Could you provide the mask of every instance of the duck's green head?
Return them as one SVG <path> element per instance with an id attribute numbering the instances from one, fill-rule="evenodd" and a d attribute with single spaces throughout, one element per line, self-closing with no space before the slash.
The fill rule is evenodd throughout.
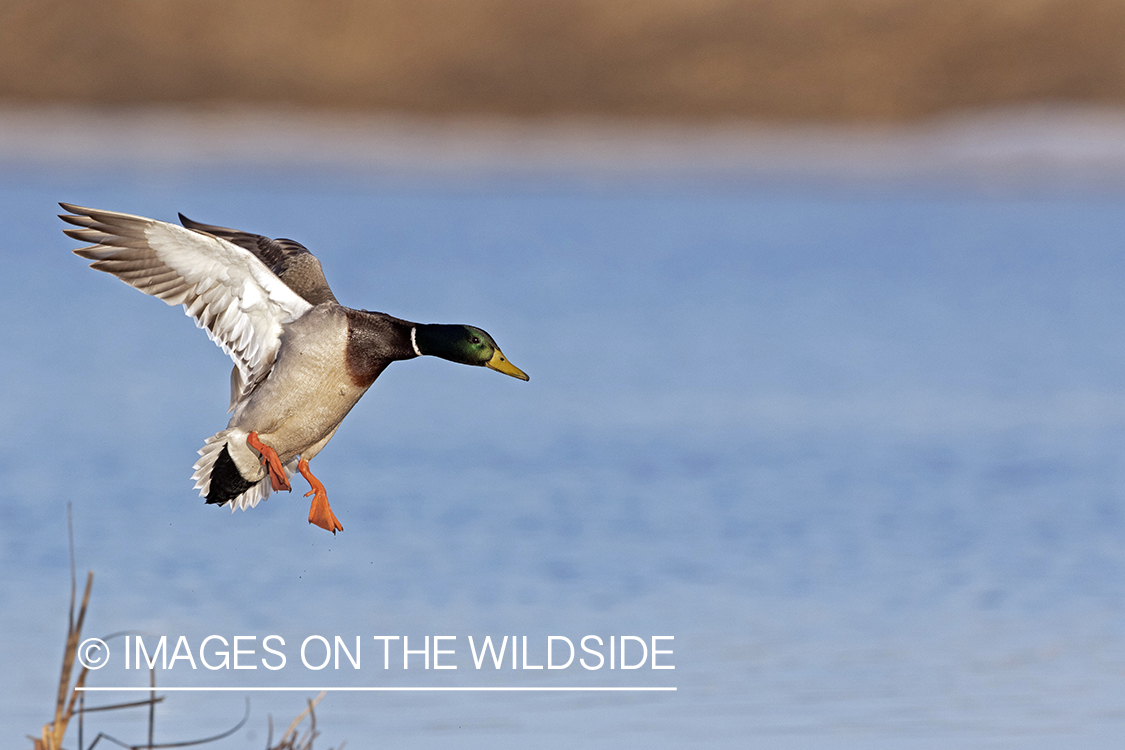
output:
<path id="1" fill-rule="evenodd" d="M 414 343 L 418 352 L 424 355 L 431 355 L 462 364 L 488 367 L 502 373 L 526 381 L 530 377 L 507 360 L 491 336 L 481 329 L 466 325 L 424 324 L 416 326 Z"/>

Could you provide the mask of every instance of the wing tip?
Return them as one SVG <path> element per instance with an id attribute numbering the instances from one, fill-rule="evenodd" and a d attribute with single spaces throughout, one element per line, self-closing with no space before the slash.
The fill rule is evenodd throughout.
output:
<path id="1" fill-rule="evenodd" d="M 93 219 L 93 214 L 97 212 L 95 209 L 64 202 L 58 202 L 59 206 L 69 213 L 65 214 L 59 214 L 58 217 L 64 221 L 75 224 L 79 221 Z"/>

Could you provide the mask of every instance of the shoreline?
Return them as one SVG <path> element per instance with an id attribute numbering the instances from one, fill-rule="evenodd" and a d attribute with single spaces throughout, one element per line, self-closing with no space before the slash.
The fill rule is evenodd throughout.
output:
<path id="1" fill-rule="evenodd" d="M 114 167 L 147 170 L 226 167 L 342 170 L 346 172 L 460 176 L 494 175 L 623 178 L 674 177 L 817 180 L 871 182 L 949 182 L 1011 187 L 1023 184 L 1125 187 L 1125 109 L 1050 107 L 991 110 L 934 118 L 921 123 L 866 126 L 836 125 L 780 125 L 734 120 L 719 124 L 612 118 L 431 118 L 390 114 L 364 115 L 286 108 L 201 109 L 165 106 L 108 108 L 0 106 L 0 164 L 7 166 Z"/>

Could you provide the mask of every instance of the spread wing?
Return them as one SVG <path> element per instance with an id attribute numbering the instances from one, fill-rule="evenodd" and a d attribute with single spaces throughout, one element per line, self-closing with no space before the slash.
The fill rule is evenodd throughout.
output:
<path id="1" fill-rule="evenodd" d="M 60 215 L 61 220 L 81 228 L 64 230 L 69 237 L 92 244 L 74 251 L 77 255 L 92 261 L 91 268 L 113 274 L 128 284 L 171 305 L 182 304 L 188 314 L 234 361 L 243 394 L 249 392 L 270 373 L 279 347 L 283 328 L 313 306 L 288 286 L 253 253 L 225 239 L 148 218 L 61 203 L 70 215 Z"/>
<path id="2" fill-rule="evenodd" d="M 310 251 L 298 242 L 287 239 L 271 239 L 264 236 L 219 226 L 203 224 L 187 218 L 182 213 L 178 215 L 184 227 L 207 233 L 225 240 L 252 253 L 293 290 L 312 305 L 337 301 L 328 284 L 319 261 Z"/>

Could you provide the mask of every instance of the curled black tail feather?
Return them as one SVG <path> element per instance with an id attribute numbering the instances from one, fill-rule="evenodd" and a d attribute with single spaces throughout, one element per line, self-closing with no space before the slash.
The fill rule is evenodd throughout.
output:
<path id="1" fill-rule="evenodd" d="M 213 466 L 211 473 L 209 490 L 206 499 L 206 504 L 223 504 L 238 497 L 257 483 L 244 478 L 233 461 L 225 443 Z"/>

